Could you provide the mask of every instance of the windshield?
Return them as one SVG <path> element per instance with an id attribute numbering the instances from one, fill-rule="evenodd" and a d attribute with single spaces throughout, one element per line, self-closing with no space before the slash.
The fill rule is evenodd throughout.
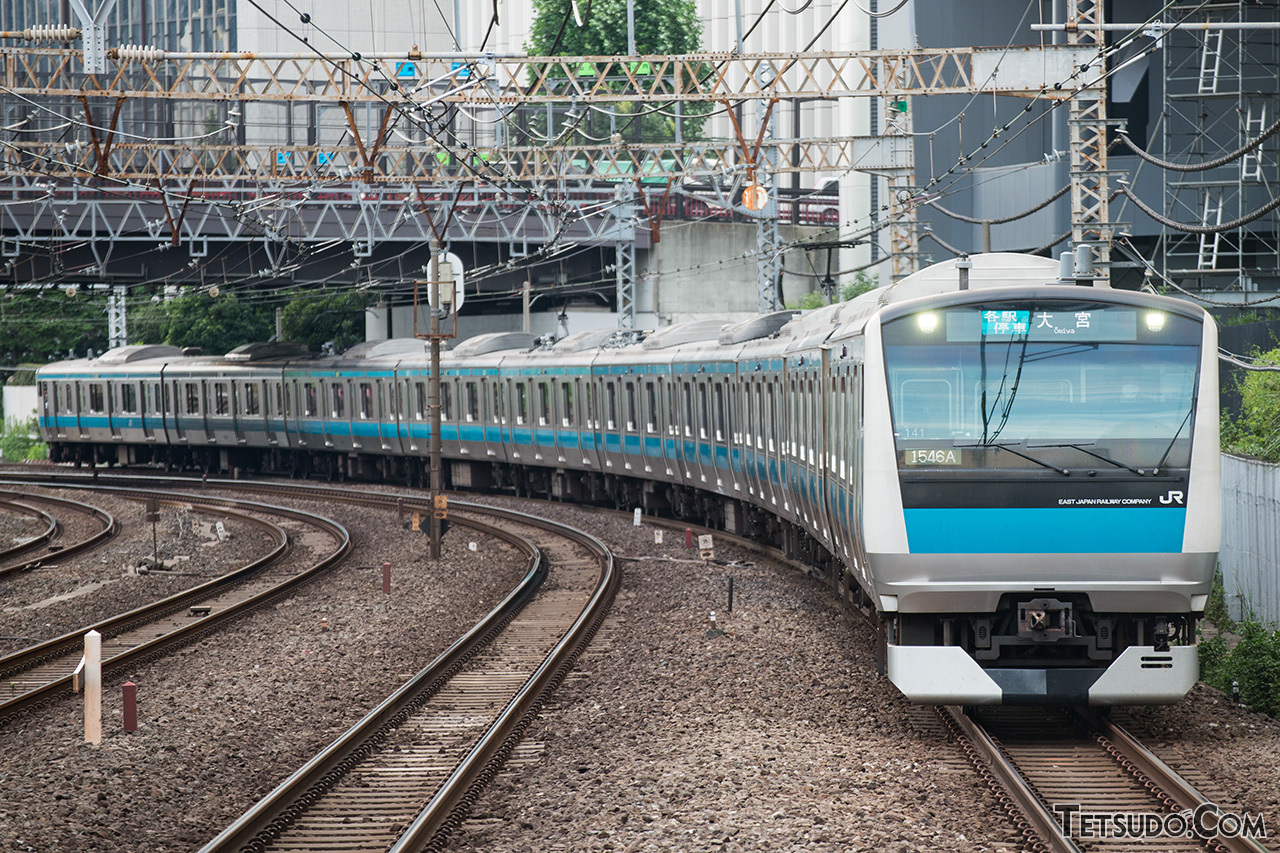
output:
<path id="1" fill-rule="evenodd" d="M 1200 322 L 1179 315 L 1140 307 L 1075 301 L 1043 301 L 973 305 L 914 314 L 885 323 L 883 333 L 893 426 L 901 467 L 1034 467 L 1123 469 L 1184 467 L 1188 466 L 1201 333 Z"/>

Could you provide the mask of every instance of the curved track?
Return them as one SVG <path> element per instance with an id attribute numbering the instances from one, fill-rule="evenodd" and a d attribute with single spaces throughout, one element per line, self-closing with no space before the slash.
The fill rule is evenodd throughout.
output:
<path id="1" fill-rule="evenodd" d="M 1256 841 L 1230 831 L 1214 834 L 1216 815 L 1209 800 L 1117 724 L 1102 715 L 1083 716 L 1063 708 L 1002 708 L 978 710 L 976 718 L 954 707 L 937 709 L 940 718 L 959 740 L 982 776 L 1007 799 L 1008 809 L 1034 848 L 1062 853 L 1122 850 L 1182 851 L 1224 850 L 1245 853 L 1265 853 L 1266 848 Z M 1191 821 L 1197 809 L 1201 810 L 1200 833 Z M 1084 815 L 1102 815 L 1106 818 L 1084 819 Z"/>
<path id="2" fill-rule="evenodd" d="M 55 562 L 96 547 L 117 533 L 120 527 L 110 513 L 88 504 L 52 496 L 5 491 L 0 493 L 0 501 L 20 512 L 35 515 L 47 522 L 46 530 L 37 537 L 0 552 L 0 577 L 17 573 Z M 90 528 L 81 534 L 81 538 L 66 545 L 54 544 L 68 534 L 68 525 L 58 518 L 79 517 L 84 522 L 77 522 L 74 526 Z M 42 547 L 49 550 L 41 556 L 24 560 L 20 557 Z"/>
<path id="3" fill-rule="evenodd" d="M 434 662 L 207 845 L 201 852 L 335 850 L 349 851 L 412 851 L 439 848 L 509 753 L 547 695 L 561 681 L 602 620 L 620 582 L 611 555 L 602 543 L 581 531 L 508 510 L 466 504 L 462 523 L 483 528 L 520 546 L 531 557 L 530 571 L 508 598 Z M 493 518 L 498 527 L 475 521 L 480 514 Z"/>
<path id="4" fill-rule="evenodd" d="M 269 530 L 277 542 L 272 552 L 216 579 L 148 605 L 0 658 L 0 719 L 44 704 L 72 687 L 72 677 L 83 653 L 83 634 L 92 629 L 102 634 L 103 672 L 129 662 L 148 658 L 175 644 L 187 642 L 251 608 L 272 599 L 340 561 L 350 550 L 350 537 L 346 529 L 331 520 L 299 510 L 248 501 L 124 489 L 100 486 L 94 488 L 126 497 L 159 497 L 161 503 L 201 508 L 217 508 L 220 513 L 238 516 L 243 522 Z M 332 542 L 332 549 L 317 558 L 310 555 L 310 548 L 294 549 L 290 546 L 300 538 L 308 539 L 318 531 Z M 280 524 L 266 519 L 275 516 Z"/>

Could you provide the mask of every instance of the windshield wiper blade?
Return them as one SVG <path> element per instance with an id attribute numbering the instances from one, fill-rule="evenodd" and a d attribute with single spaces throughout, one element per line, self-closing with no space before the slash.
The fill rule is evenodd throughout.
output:
<path id="1" fill-rule="evenodd" d="M 981 441 L 969 443 L 957 443 L 956 447 L 995 447 L 1032 462 L 1040 466 L 1057 472 L 1065 476 L 1070 476 L 1070 471 L 1064 468 L 1060 468 L 1037 458 L 1014 449 L 1007 443 L 988 441 Z"/>
<path id="2" fill-rule="evenodd" d="M 1129 465 L 1119 461 L 1088 450 L 1084 444 L 1080 443 L 1038 443 L 1034 445 L 1028 444 L 1028 447 L 1062 447 L 1074 449 L 1093 457 L 1141 476 L 1145 476 L 1147 472 L 1141 469 L 1134 468 Z"/>

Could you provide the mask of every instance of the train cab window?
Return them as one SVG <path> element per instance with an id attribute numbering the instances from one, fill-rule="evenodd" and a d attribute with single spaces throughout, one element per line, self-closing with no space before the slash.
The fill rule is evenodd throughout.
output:
<path id="1" fill-rule="evenodd" d="M 101 413 L 105 411 L 105 405 L 104 390 L 102 385 L 97 383 L 89 384 L 89 413 Z"/>
<path id="2" fill-rule="evenodd" d="M 606 384 L 607 405 L 606 406 L 606 428 L 612 430 L 617 429 L 618 416 L 617 415 L 617 393 L 616 384 L 611 381 Z"/>
<path id="3" fill-rule="evenodd" d="M 516 414 L 516 423 L 522 425 L 528 422 L 528 398 L 526 385 L 522 382 L 517 382 L 515 386 L 517 407 Z"/>
<path id="4" fill-rule="evenodd" d="M 371 383 L 363 382 L 359 384 L 359 415 L 361 419 L 369 419 L 373 417 L 374 406 L 373 401 L 373 389 Z"/>
<path id="5" fill-rule="evenodd" d="M 184 410 L 186 414 L 200 414 L 200 390 L 198 385 L 193 382 L 185 383 L 185 406 Z"/>
<path id="6" fill-rule="evenodd" d="M 337 418 L 341 418 L 345 417 L 345 397 L 343 384 L 339 381 L 330 385 L 330 406 L 332 417 Z"/>
<path id="7" fill-rule="evenodd" d="M 657 426 L 658 416 L 658 399 L 655 384 L 652 382 L 645 382 L 645 408 L 646 432 L 650 434 L 656 434 L 658 430 Z"/>
<path id="8" fill-rule="evenodd" d="M 563 427 L 572 427 L 574 424 L 574 410 L 573 387 L 571 383 L 567 382 L 561 382 L 561 422 Z"/>
<path id="9" fill-rule="evenodd" d="M 128 414 L 134 414 L 138 413 L 138 396 L 137 387 L 130 383 L 120 385 L 121 409 L 122 412 Z"/>
<path id="10" fill-rule="evenodd" d="M 214 382 L 214 414 L 219 415 L 226 415 L 230 413 L 229 392 L 226 382 Z"/>
<path id="11" fill-rule="evenodd" d="M 693 437 L 693 405 L 692 388 L 691 384 L 685 384 L 682 389 L 683 393 L 683 419 L 684 433 L 686 437 Z"/>
<path id="12" fill-rule="evenodd" d="M 625 384 L 626 407 L 626 430 L 630 432 L 635 432 L 638 428 L 638 421 L 636 407 L 636 390 L 634 384 L 629 383 Z"/>
<path id="13" fill-rule="evenodd" d="M 469 422 L 475 422 L 479 421 L 481 417 L 480 406 L 480 398 L 476 381 L 465 382 L 466 420 Z"/>
<path id="14" fill-rule="evenodd" d="M 723 385 L 717 383 L 714 387 L 714 434 L 717 441 L 723 441 L 727 432 L 726 410 Z"/>
<path id="15" fill-rule="evenodd" d="M 243 387 L 244 395 L 244 413 L 247 415 L 259 415 L 261 412 L 261 400 L 258 384 L 255 382 L 247 384 Z"/>
<path id="16" fill-rule="evenodd" d="M 551 417 L 550 388 L 548 383 L 543 381 L 538 382 L 538 423 L 542 426 L 550 425 Z"/>

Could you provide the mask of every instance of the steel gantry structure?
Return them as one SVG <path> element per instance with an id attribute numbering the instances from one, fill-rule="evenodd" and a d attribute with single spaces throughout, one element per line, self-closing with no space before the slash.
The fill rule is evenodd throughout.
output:
<path id="1" fill-rule="evenodd" d="M 634 325 L 635 247 L 649 245 L 649 231 L 636 225 L 651 210 L 641 182 L 664 184 L 663 192 L 711 194 L 712 203 L 760 221 L 760 310 L 777 308 L 777 178 L 790 173 L 872 172 L 890 179 L 887 219 L 895 279 L 916 268 L 916 190 L 909 100 L 917 95 L 990 93 L 1072 103 L 1072 125 L 1083 141 L 1106 138 L 1096 86 L 1081 85 L 1081 71 L 1098 62 L 1098 44 L 1082 43 L 1025 48 L 959 48 L 808 53 L 606 57 L 530 57 L 521 55 L 252 53 L 181 52 L 134 46 L 106 47 L 91 57 L 69 46 L 0 48 L 0 189 L 4 194 L 2 255 L 14 260 L 31 246 L 87 239 L 104 274 L 115 246 L 128 241 L 184 247 L 194 260 L 208 255 L 209 241 L 261 241 L 263 245 L 350 242 L 358 259 L 385 241 L 476 240 L 528 246 L 564 240 L 615 247 L 620 324 Z M 640 141 L 616 132 L 602 142 L 583 138 L 576 128 L 583 111 L 629 104 L 631 109 L 728 109 L 754 103 L 758 126 L 741 128 L 736 139 Z M 780 136 L 772 104 L 874 97 L 891 118 L 879 136 L 811 138 Z M 1105 223 L 1105 161 L 1085 153 L 1073 166 L 1073 224 L 1088 238 L 1091 219 Z M 751 182 L 766 189 L 767 204 L 750 209 L 735 199 Z M 4 33 L 10 37 L 75 39 L 78 31 Z"/>

